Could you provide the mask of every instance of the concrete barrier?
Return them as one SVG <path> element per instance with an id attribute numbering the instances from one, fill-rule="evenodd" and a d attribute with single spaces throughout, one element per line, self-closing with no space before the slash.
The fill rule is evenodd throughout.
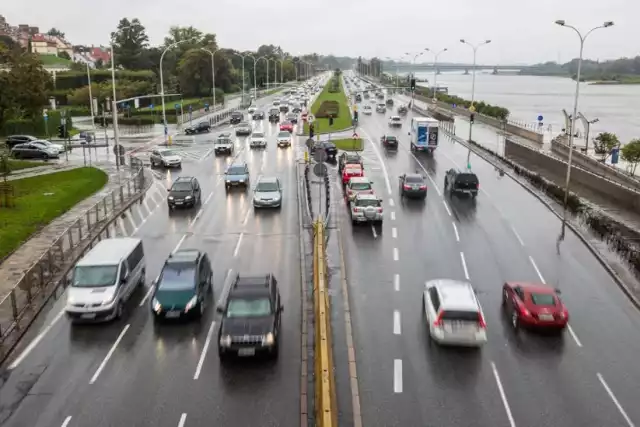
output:
<path id="1" fill-rule="evenodd" d="M 640 209 L 640 192 L 631 187 L 621 185 L 616 182 L 595 174 L 576 165 L 572 165 L 572 180 L 600 194 L 614 202 L 632 209 Z M 522 145 L 507 138 L 505 141 L 505 157 L 517 160 L 519 159 L 536 166 L 536 168 L 548 171 L 551 175 L 562 176 L 566 175 L 567 163 L 559 158 L 548 155 L 541 151 Z"/>

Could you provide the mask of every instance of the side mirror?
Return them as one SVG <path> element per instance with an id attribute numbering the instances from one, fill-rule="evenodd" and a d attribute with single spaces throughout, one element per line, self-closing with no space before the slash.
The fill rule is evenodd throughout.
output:
<path id="1" fill-rule="evenodd" d="M 409 131 L 408 133 L 409 137 L 411 134 Z"/>
<path id="2" fill-rule="evenodd" d="M 222 314 L 224 312 L 224 308 L 221 306 L 217 306 L 216 308 L 216 312 Z"/>
<path id="3" fill-rule="evenodd" d="M 278 308 L 279 312 L 283 312 L 284 310 L 284 306 L 282 305 L 280 305 L 279 310 Z"/>

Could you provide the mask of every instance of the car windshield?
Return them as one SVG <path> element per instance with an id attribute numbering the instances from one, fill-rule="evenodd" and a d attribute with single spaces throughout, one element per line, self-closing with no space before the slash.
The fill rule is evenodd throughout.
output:
<path id="1" fill-rule="evenodd" d="M 226 314 L 227 318 L 234 318 L 257 317 L 269 316 L 271 313 L 271 302 L 269 298 L 231 298 L 228 304 Z"/>
<path id="2" fill-rule="evenodd" d="M 252 138 L 263 138 L 264 136 L 264 134 L 263 133 L 259 133 L 257 132 L 252 134 Z"/>
<path id="3" fill-rule="evenodd" d="M 371 189 L 371 184 L 367 182 L 359 182 L 355 183 L 351 183 L 350 188 L 353 190 L 367 190 Z"/>
<path id="4" fill-rule="evenodd" d="M 397 140 L 395 136 L 386 136 L 386 140 L 389 141 L 395 141 Z"/>
<path id="5" fill-rule="evenodd" d="M 462 311 L 450 310 L 442 313 L 440 317 L 442 320 L 453 321 L 479 322 L 480 316 L 478 312 L 474 311 Z"/>
<path id="6" fill-rule="evenodd" d="M 356 204 L 357 206 L 362 207 L 370 207 L 368 206 L 378 207 L 380 206 L 380 202 L 378 200 L 374 199 L 357 199 Z"/>
<path id="7" fill-rule="evenodd" d="M 534 305 L 545 306 L 552 306 L 556 304 L 555 299 L 555 297 L 551 294 L 536 293 L 532 293 L 531 295 L 531 299 Z"/>
<path id="8" fill-rule="evenodd" d="M 395 121 L 399 121 L 402 120 L 398 117 L 392 117 L 392 120 Z"/>
<path id="9" fill-rule="evenodd" d="M 284 122 L 280 125 L 283 126 L 287 126 L 291 125 L 291 123 L 287 121 Z"/>
<path id="10" fill-rule="evenodd" d="M 245 173 L 245 168 L 241 166 L 233 166 L 229 168 L 227 172 L 228 175 L 244 175 Z"/>
<path id="11" fill-rule="evenodd" d="M 257 193 L 258 192 L 273 192 L 278 191 L 279 188 L 277 182 L 273 181 L 274 182 L 269 182 L 261 181 L 263 182 L 259 182 L 256 188 Z"/>
<path id="12" fill-rule="evenodd" d="M 418 176 L 408 176 L 404 179 L 407 183 L 418 184 L 422 184 L 424 181 L 422 177 Z"/>
<path id="13" fill-rule="evenodd" d="M 195 281 L 196 271 L 193 265 L 171 265 L 164 268 L 158 282 L 158 290 L 168 290 L 172 291 L 179 290 L 187 290 L 195 288 Z"/>
<path id="14" fill-rule="evenodd" d="M 159 152 L 161 156 L 167 157 L 170 156 L 176 156 L 177 154 L 177 153 L 171 150 L 163 150 Z"/>
<path id="15" fill-rule="evenodd" d="M 218 144 L 228 144 L 232 143 L 230 139 L 228 138 L 218 138 L 215 143 Z"/>
<path id="16" fill-rule="evenodd" d="M 191 183 L 187 182 L 177 182 L 176 184 L 175 182 L 171 188 L 171 191 L 180 192 L 182 192 L 191 191 L 192 187 L 191 188 Z"/>
<path id="17" fill-rule="evenodd" d="M 281 138 L 288 138 L 290 137 L 290 133 L 285 131 L 281 131 L 283 132 L 279 132 L 278 137 Z"/>
<path id="18" fill-rule="evenodd" d="M 102 287 L 115 285 L 117 280 L 118 266 L 116 265 L 108 265 L 104 266 L 77 266 L 74 271 L 72 286 L 77 287 Z"/>
<path id="19" fill-rule="evenodd" d="M 234 112 L 230 115 L 235 118 L 241 117 L 240 118 L 244 117 L 243 116 L 243 114 L 239 112 Z"/>
<path id="20" fill-rule="evenodd" d="M 238 124 L 238 127 L 247 127 L 249 126 L 247 122 L 242 122 Z"/>

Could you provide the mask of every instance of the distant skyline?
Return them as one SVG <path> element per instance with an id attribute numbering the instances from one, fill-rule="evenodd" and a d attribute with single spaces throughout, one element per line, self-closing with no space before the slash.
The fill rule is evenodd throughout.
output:
<path id="1" fill-rule="evenodd" d="M 518 2 L 503 0 L 457 0 L 455 4 L 426 2 L 418 0 L 395 0 L 391 7 L 387 0 L 329 0 L 322 2 L 294 2 L 282 0 L 245 0 L 241 1 L 218 0 L 214 3 L 183 6 L 168 0 L 113 0 L 98 9 L 94 3 L 83 0 L 60 0 L 56 2 L 33 0 L 29 2 L 5 2 L 0 11 L 11 25 L 26 24 L 37 26 L 44 32 L 54 26 L 63 31 L 71 43 L 89 45 L 106 45 L 120 18 L 138 18 L 146 28 L 152 45 L 161 44 L 171 26 L 193 26 L 204 32 L 215 33 L 221 46 L 242 50 L 255 50 L 260 44 L 274 44 L 293 54 L 315 53 L 336 56 L 398 58 L 405 52 L 418 52 L 428 47 L 436 51 L 446 47 L 450 50 L 439 57 L 440 62 L 472 63 L 472 48 L 459 43 L 461 37 L 475 43 L 491 38 L 492 44 L 479 48 L 477 60 L 479 64 L 532 64 L 550 61 L 566 62 L 578 56 L 579 39 L 573 31 L 554 24 L 556 19 L 563 19 L 585 31 L 607 20 L 615 21 L 614 27 L 593 32 L 585 44 L 585 58 L 601 61 L 637 55 L 640 51 L 640 30 L 636 18 L 640 12 L 640 2 L 629 0 L 612 0 L 606 3 L 589 0 Z M 432 62 L 432 55 L 425 54 L 417 62 Z"/>

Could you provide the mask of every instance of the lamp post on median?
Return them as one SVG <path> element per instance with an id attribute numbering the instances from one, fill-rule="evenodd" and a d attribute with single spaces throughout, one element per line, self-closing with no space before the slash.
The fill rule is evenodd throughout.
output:
<path id="1" fill-rule="evenodd" d="M 213 105 L 213 109 L 214 113 L 216 109 L 216 99 L 215 78 L 215 68 L 214 55 L 221 49 L 219 48 L 212 51 L 208 49 L 204 48 L 200 49 L 210 54 L 211 58 L 212 81 L 212 89 Z"/>
<path id="2" fill-rule="evenodd" d="M 166 47 L 161 55 L 159 68 L 161 91 L 162 114 L 164 126 L 167 127 L 166 115 L 165 102 L 165 94 L 163 76 L 163 63 L 164 55 L 171 49 L 183 43 L 188 42 L 192 42 L 196 39 L 184 39 L 186 40 L 181 40 L 174 43 Z M 165 133 L 165 139 L 167 136 L 165 131 Z"/>
<path id="3" fill-rule="evenodd" d="M 600 25 L 591 29 L 583 35 L 577 28 L 571 25 L 567 25 L 564 20 L 558 20 L 554 22 L 560 26 L 572 29 L 578 36 L 580 40 L 580 45 L 578 65 L 576 77 L 576 86 L 574 98 L 573 112 L 570 123 L 569 144 L 569 149 L 563 205 L 563 215 L 560 235 L 558 237 L 557 245 L 558 251 L 560 242 L 564 240 L 566 227 L 567 213 L 567 206 L 572 162 L 573 144 L 575 129 L 575 123 L 577 116 L 580 88 L 581 70 L 583 58 L 584 43 L 588 36 L 597 29 L 606 28 L 610 27 L 614 25 L 613 21 L 607 21 Z"/>
<path id="4" fill-rule="evenodd" d="M 447 49 L 449 48 L 445 48 L 441 50 L 436 53 L 432 51 L 428 48 L 424 50 L 434 54 L 434 73 L 433 94 L 433 103 L 435 104 L 437 100 L 437 77 L 438 73 L 437 68 L 437 64 L 439 55 L 449 50 Z"/>
<path id="5" fill-rule="evenodd" d="M 277 66 L 279 61 L 282 65 L 282 60 L 278 59 L 272 59 L 274 62 L 274 84 L 277 85 L 278 80 L 277 76 L 278 77 L 277 71 L 278 67 Z M 282 70 L 282 66 L 281 64 L 281 68 Z"/>
<path id="6" fill-rule="evenodd" d="M 254 97 L 257 101 L 257 88 L 256 69 L 257 61 L 255 57 L 251 54 L 249 54 L 245 55 L 249 57 L 254 61 L 253 74 L 254 82 L 253 87 L 253 91 Z"/>
<path id="7" fill-rule="evenodd" d="M 233 54 L 239 56 L 242 60 L 242 90 L 241 103 L 242 103 L 241 107 L 244 106 L 245 88 L 245 55 L 235 52 L 230 52 Z"/>
<path id="8" fill-rule="evenodd" d="M 468 42 L 464 39 L 460 39 L 460 42 L 467 45 L 471 47 L 473 51 L 473 61 L 472 80 L 471 103 L 469 110 L 473 116 L 473 114 L 475 111 L 474 103 L 475 99 L 475 89 L 476 67 L 477 52 L 478 48 L 484 45 L 491 43 L 490 38 L 481 43 L 475 45 Z M 472 135 L 473 121 L 471 118 L 469 125 L 469 135 L 468 140 L 470 144 L 472 140 Z M 467 159 L 467 169 L 471 168 L 470 162 L 471 148 L 469 148 Z"/>
<path id="9" fill-rule="evenodd" d="M 412 70 L 411 77 L 413 79 L 415 79 L 415 65 L 416 59 L 424 54 L 424 50 L 414 55 L 411 70 Z M 412 89 L 412 94 L 411 103 L 412 107 L 414 105 L 415 95 L 415 89 Z"/>
<path id="10" fill-rule="evenodd" d="M 269 58 L 265 57 L 267 56 L 263 56 L 257 59 L 258 61 L 262 59 L 265 60 L 266 64 L 266 82 L 265 82 L 267 92 L 269 89 Z"/>

